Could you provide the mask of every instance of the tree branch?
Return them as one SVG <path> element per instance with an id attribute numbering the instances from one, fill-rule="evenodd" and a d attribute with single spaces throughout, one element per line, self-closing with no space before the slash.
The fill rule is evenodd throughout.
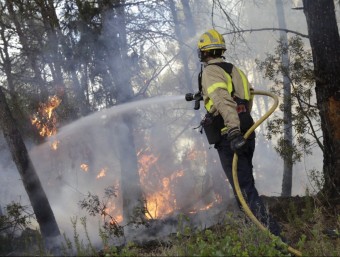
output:
<path id="1" fill-rule="evenodd" d="M 277 28 L 261 28 L 259 29 L 252 29 L 238 30 L 225 33 L 222 33 L 222 35 L 225 35 L 239 33 L 249 32 L 262 31 L 284 31 L 288 33 L 292 33 L 300 36 L 305 38 L 309 38 L 309 36 L 296 31 L 291 30 L 287 29 Z"/>

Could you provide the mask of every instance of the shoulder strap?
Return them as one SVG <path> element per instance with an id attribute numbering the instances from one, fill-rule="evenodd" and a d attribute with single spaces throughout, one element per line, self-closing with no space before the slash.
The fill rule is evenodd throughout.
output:
<path id="1" fill-rule="evenodd" d="M 222 62 L 218 63 L 213 63 L 208 65 L 216 65 L 220 67 L 227 73 L 228 73 L 231 78 L 231 81 L 232 79 L 232 71 L 234 66 L 233 65 L 233 64 L 226 62 Z M 231 90 L 230 94 L 233 98 L 234 95 L 234 92 L 235 90 L 233 81 L 230 82 L 232 82 L 232 92 Z"/>
<path id="2" fill-rule="evenodd" d="M 212 63 L 207 65 L 216 65 L 222 68 L 225 72 L 229 74 L 232 79 L 232 74 L 233 64 L 226 62 L 221 62 L 219 63 Z M 199 92 L 202 92 L 202 73 L 203 67 L 202 69 L 203 64 L 202 66 L 201 64 L 201 70 L 198 76 L 198 84 Z M 234 92 L 234 85 L 232 81 L 232 90 L 231 95 L 233 98 Z"/>
<path id="3" fill-rule="evenodd" d="M 231 73 L 232 75 L 233 64 L 226 62 L 222 62 L 218 63 L 213 63 L 208 65 L 216 65 L 220 67 L 226 71 L 230 76 L 232 76 Z"/>
<path id="4" fill-rule="evenodd" d="M 201 69 L 198 75 L 198 88 L 200 93 L 202 93 L 202 77 L 203 65 L 201 65 Z"/>

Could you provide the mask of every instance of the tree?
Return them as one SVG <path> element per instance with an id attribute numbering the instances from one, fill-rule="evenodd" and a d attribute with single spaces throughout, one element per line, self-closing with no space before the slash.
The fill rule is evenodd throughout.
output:
<path id="1" fill-rule="evenodd" d="M 285 130 L 281 128 L 285 126 L 285 116 L 279 115 L 274 115 L 267 124 L 268 132 L 266 133 L 269 140 L 278 135 L 278 142 L 275 149 L 283 159 L 286 156 L 291 156 L 291 161 L 293 165 L 296 161 L 300 161 L 303 154 L 311 154 L 313 147 L 317 146 L 323 151 L 323 146 L 320 140 L 322 136 L 320 132 L 320 122 L 318 109 L 316 107 L 314 90 L 315 88 L 312 57 L 310 51 L 304 49 L 303 41 L 300 37 L 296 36 L 289 39 L 288 42 L 280 41 L 273 54 L 267 54 L 266 59 L 262 62 L 258 62 L 259 69 L 264 71 L 264 76 L 274 82 L 274 86 L 270 89 L 279 96 L 284 96 L 284 77 L 288 78 L 288 82 L 291 86 L 290 99 L 289 98 L 291 112 L 290 123 L 294 137 L 294 142 L 289 146 L 284 142 Z M 285 65 L 282 64 L 282 54 L 290 55 L 289 62 Z M 280 110 L 285 113 L 285 104 L 280 104 Z"/>
<path id="2" fill-rule="evenodd" d="M 189 69 L 189 62 L 187 50 L 185 48 L 185 44 L 186 40 L 191 39 L 187 36 L 189 36 L 189 31 L 193 32 L 194 30 L 195 32 L 195 27 L 187 28 L 183 31 L 183 26 L 181 26 L 177 9 L 175 4 L 173 0 L 169 0 L 169 5 L 173 19 L 174 25 L 175 34 L 179 43 L 179 57 L 181 61 L 183 68 L 184 82 L 187 92 L 193 92 L 193 88 L 190 74 Z M 185 18 L 187 23 L 192 25 L 193 26 L 192 18 L 189 4 L 185 1 L 183 0 L 182 2 L 183 6 L 183 10 L 185 14 Z"/>
<path id="3" fill-rule="evenodd" d="M 6 5 L 10 19 L 14 25 L 14 28 L 18 37 L 22 49 L 23 58 L 27 59 L 28 66 L 32 70 L 32 74 L 34 82 L 38 85 L 39 95 L 40 100 L 46 100 L 48 97 L 48 92 L 45 86 L 46 84 L 43 78 L 41 70 L 39 66 L 39 55 L 42 50 L 38 43 L 40 39 L 37 35 L 41 35 L 42 32 L 36 24 L 34 24 L 34 15 L 32 4 L 25 5 L 23 2 L 19 1 L 16 4 L 12 1 L 6 0 Z M 26 27 L 30 27 L 30 29 L 25 29 Z M 17 15 L 17 13 L 21 13 L 21 15 Z"/>
<path id="4" fill-rule="evenodd" d="M 283 84 L 284 92 L 283 97 L 284 97 L 283 101 L 284 105 L 283 109 L 284 119 L 283 117 L 284 127 L 284 135 L 283 142 L 288 149 L 292 149 L 292 142 L 293 138 L 292 133 L 292 123 L 291 100 L 291 87 L 289 79 L 289 56 L 287 52 L 283 52 L 281 57 L 283 69 L 286 69 L 286 74 L 283 74 Z M 284 161 L 283 176 L 282 185 L 282 189 L 281 196 L 291 196 L 292 184 L 293 162 L 292 160 L 293 152 L 288 150 L 286 155 L 283 157 Z M 276 5 L 278 17 L 279 25 L 280 28 L 286 29 L 286 24 L 284 14 L 283 4 L 282 0 L 276 0 Z M 280 36 L 283 44 L 288 46 L 288 40 L 287 35 L 284 31 L 280 31 Z"/>
<path id="5" fill-rule="evenodd" d="M 101 7 L 103 33 L 105 50 L 104 55 L 107 60 L 108 76 L 106 81 L 112 93 L 111 97 L 115 99 L 118 104 L 122 104 L 132 100 L 134 95 L 131 82 L 131 66 L 128 60 L 128 54 L 127 33 L 126 28 L 127 24 L 125 10 L 125 1 L 116 1 L 116 5 L 109 3 L 104 3 Z M 137 151 L 135 147 L 133 132 L 132 114 L 126 114 L 119 121 L 117 125 L 117 130 L 120 136 L 118 144 L 118 151 L 120 156 L 121 176 L 121 184 L 124 222 L 127 223 L 145 220 L 144 213 L 145 210 L 143 193 L 141 188 L 138 170 Z M 114 102 L 110 99 L 109 106 L 113 106 Z"/>
<path id="6" fill-rule="evenodd" d="M 293 160 L 293 151 L 288 149 L 292 149 L 293 140 L 292 129 L 292 121 L 291 98 L 291 87 L 289 79 L 289 57 L 288 52 L 283 52 L 281 57 L 282 61 L 282 66 L 285 71 L 283 75 L 283 86 L 284 90 L 283 99 L 283 110 L 284 134 L 283 143 L 288 150 L 286 155 L 283 156 L 284 163 L 283 172 L 282 189 L 281 196 L 291 196 L 292 186 Z M 278 17 L 279 25 L 280 28 L 287 29 L 285 20 L 283 4 L 282 0 L 276 0 L 276 5 Z M 287 33 L 280 31 L 280 37 L 283 43 L 286 47 L 288 44 L 288 40 Z"/>
<path id="7" fill-rule="evenodd" d="M 12 116 L 4 94 L 0 86 L 0 122 L 3 133 L 8 145 L 14 161 L 16 165 L 22 180 L 22 182 L 30 200 L 34 212 L 47 248 L 52 249 L 59 242 L 60 232 L 52 210 L 44 190 L 30 158 L 20 132 L 17 128 L 16 123 Z"/>
<path id="8" fill-rule="evenodd" d="M 313 57 L 316 90 L 317 105 L 320 113 L 324 142 L 324 155 L 323 168 L 325 184 L 323 190 L 328 200 L 332 203 L 338 203 L 340 199 L 340 126 L 340 72 L 340 40 L 338 27 L 335 12 L 334 0 L 303 0 L 303 8 L 307 23 L 309 36 Z"/>

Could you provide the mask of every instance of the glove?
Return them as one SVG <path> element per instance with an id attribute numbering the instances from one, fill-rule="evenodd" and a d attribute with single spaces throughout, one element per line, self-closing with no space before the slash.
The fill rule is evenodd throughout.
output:
<path id="1" fill-rule="evenodd" d="M 232 150 L 238 154 L 241 154 L 244 150 L 244 146 L 246 143 L 246 141 L 240 131 L 239 128 L 236 127 L 229 130 L 228 133 L 227 139 L 230 141 L 230 146 Z"/>

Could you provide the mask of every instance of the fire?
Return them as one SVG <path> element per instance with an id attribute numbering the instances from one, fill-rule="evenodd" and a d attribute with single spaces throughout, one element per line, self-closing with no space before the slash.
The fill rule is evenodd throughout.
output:
<path id="1" fill-rule="evenodd" d="M 114 218 L 117 223 L 121 223 L 123 220 L 123 215 L 121 213 L 121 209 L 117 208 L 116 207 L 115 203 L 109 201 L 106 206 L 102 214 L 102 217 L 105 218 L 105 215 L 114 216 Z M 112 222 L 113 221 L 109 222 L 112 223 Z"/>
<path id="2" fill-rule="evenodd" d="M 58 146 L 59 146 L 60 142 L 59 140 L 57 140 L 53 141 L 50 145 L 51 149 L 53 150 L 57 150 Z"/>
<path id="3" fill-rule="evenodd" d="M 90 167 L 86 164 L 84 163 L 80 165 L 80 167 L 84 172 L 88 172 L 89 168 Z"/>
<path id="4" fill-rule="evenodd" d="M 150 170 L 151 166 L 155 165 L 157 163 L 158 159 L 159 158 L 153 155 L 150 155 L 144 154 L 140 156 L 140 151 L 137 155 L 139 158 L 138 163 L 139 161 L 140 166 L 139 173 L 141 177 L 141 179 L 145 178 L 145 175 L 146 177 L 148 171 Z"/>
<path id="5" fill-rule="evenodd" d="M 184 176 L 184 169 L 174 170 L 176 171 L 167 170 L 168 167 L 163 167 L 158 154 L 158 156 L 151 153 L 149 147 L 143 150 L 139 151 L 137 155 L 139 164 L 139 173 L 142 187 L 146 197 L 146 202 L 149 218 L 159 218 L 164 217 L 172 213 L 177 209 L 176 202 L 176 197 L 174 191 L 174 186 L 176 182 L 177 178 Z"/>
<path id="6" fill-rule="evenodd" d="M 60 104 L 62 100 L 55 95 L 49 97 L 47 102 L 45 103 L 40 103 L 39 106 L 38 110 L 33 116 L 31 119 L 31 123 L 38 129 L 40 136 L 45 137 L 50 137 L 56 134 L 57 130 L 57 120 L 56 115 L 54 111 Z M 51 145 L 51 149 L 55 150 L 58 148 L 59 142 L 60 141 L 54 141 Z"/>
<path id="7" fill-rule="evenodd" d="M 168 214 L 172 212 L 173 212 L 173 207 L 169 201 L 170 198 L 171 200 L 171 195 L 170 182 L 169 178 L 163 178 L 162 183 L 162 188 L 161 192 L 156 192 L 153 194 L 148 196 L 147 199 L 147 207 L 148 211 L 151 216 L 150 218 L 154 218 L 167 215 Z"/>
<path id="8" fill-rule="evenodd" d="M 104 168 L 100 170 L 100 171 L 96 177 L 98 179 L 102 178 L 106 176 L 106 173 L 108 168 L 106 167 L 104 167 Z"/>
<path id="9" fill-rule="evenodd" d="M 191 171 L 190 167 L 188 170 L 179 163 L 180 169 L 171 171 L 171 168 L 166 163 L 162 163 L 162 154 L 153 154 L 149 147 L 138 152 L 139 172 L 141 185 L 146 198 L 146 206 L 149 218 L 163 218 L 186 206 L 190 206 L 188 209 L 184 210 L 190 213 L 194 213 L 198 211 L 206 211 L 222 201 L 221 197 L 218 195 L 213 193 L 212 192 L 210 202 L 200 201 L 206 195 L 200 195 L 201 187 L 195 187 L 195 185 L 185 191 L 192 192 L 192 195 L 186 195 L 188 201 L 187 203 L 185 198 L 178 201 L 177 197 L 180 195 L 176 188 L 180 185 L 185 185 L 185 181 L 192 180 L 191 176 L 195 176 L 195 174 L 185 173 Z M 184 162 L 194 163 L 199 161 L 199 163 L 205 163 L 207 159 L 207 155 L 205 151 L 196 150 L 194 147 L 185 153 L 183 157 Z M 193 202 L 190 201 L 191 198 Z"/>
<path id="10" fill-rule="evenodd" d="M 116 214 L 115 219 L 117 222 L 117 223 L 121 223 L 123 220 L 123 215 L 117 215 Z"/>
<path id="11" fill-rule="evenodd" d="M 49 100 L 45 108 L 45 113 L 47 114 L 49 118 L 51 118 L 53 110 L 59 106 L 61 102 L 61 99 L 59 98 L 55 95 L 56 96 L 49 97 Z"/>
<path id="12" fill-rule="evenodd" d="M 186 156 L 187 161 L 188 160 L 192 160 L 190 161 L 195 160 L 196 160 L 199 154 L 198 152 L 193 149 L 190 149 L 192 150 L 188 152 Z"/>

